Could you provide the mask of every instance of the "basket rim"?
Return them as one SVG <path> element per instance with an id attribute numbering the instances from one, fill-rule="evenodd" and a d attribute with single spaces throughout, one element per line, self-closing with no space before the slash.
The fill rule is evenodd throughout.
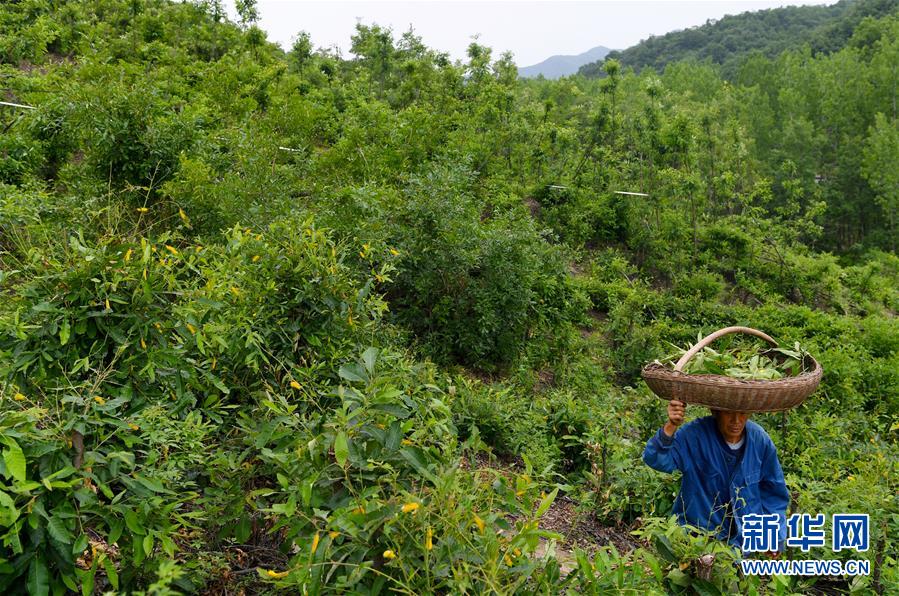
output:
<path id="1" fill-rule="evenodd" d="M 823 370 L 819 362 L 810 355 L 805 356 L 812 361 L 813 365 L 811 370 L 804 371 L 800 374 L 779 379 L 740 379 L 724 375 L 710 374 L 692 374 L 674 370 L 658 362 L 652 362 L 643 367 L 641 375 L 644 379 L 648 376 L 655 378 L 664 378 L 670 381 L 693 383 L 698 382 L 705 384 L 734 386 L 736 384 L 747 387 L 775 389 L 789 387 L 796 384 L 802 380 L 823 374 Z"/>
<path id="2" fill-rule="evenodd" d="M 823 367 L 813 358 L 815 365 L 811 371 L 806 371 L 796 376 L 773 380 L 748 380 L 718 375 L 693 375 L 668 369 L 665 365 L 653 363 L 644 368 L 642 376 L 646 384 L 655 396 L 666 401 L 674 399 L 719 410 L 747 412 L 772 412 L 785 411 L 799 406 L 817 390 L 823 375 Z"/>
<path id="3" fill-rule="evenodd" d="M 684 398 L 689 396 L 689 402 L 715 409 L 735 411 L 758 412 L 784 411 L 796 407 L 817 390 L 823 376 L 823 367 L 811 354 L 805 353 L 802 361 L 804 370 L 795 376 L 788 376 L 778 379 L 742 379 L 722 374 L 691 374 L 683 372 L 683 368 L 695 354 L 722 336 L 734 333 L 743 333 L 760 337 L 776 348 L 779 343 L 763 332 L 749 327 L 732 326 L 717 330 L 703 338 L 682 355 L 673 368 L 657 360 L 644 366 L 641 371 L 641 377 L 649 388 L 658 398 L 669 401 L 675 399 L 687 402 Z"/>

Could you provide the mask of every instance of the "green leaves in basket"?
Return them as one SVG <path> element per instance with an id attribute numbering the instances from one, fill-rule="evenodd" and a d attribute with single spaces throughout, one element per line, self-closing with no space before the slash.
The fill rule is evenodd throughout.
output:
<path id="1" fill-rule="evenodd" d="M 708 346 L 696 353 L 684 366 L 683 372 L 687 374 L 705 374 L 726 376 L 746 380 L 774 380 L 797 375 L 804 372 L 805 357 L 809 354 L 796 342 L 792 350 L 784 348 L 760 348 L 756 346 L 736 346 L 720 352 Z M 669 344 L 675 349 L 675 353 L 656 363 L 673 368 L 678 360 L 693 346 L 682 348 L 673 344 Z"/>
<path id="2" fill-rule="evenodd" d="M 789 376 L 795 376 L 804 371 L 804 367 L 805 357 L 808 356 L 808 352 L 800 346 L 799 342 L 795 342 L 793 351 L 783 348 L 775 348 L 771 351 L 782 354 L 786 358 L 778 364 L 778 368 Z"/>

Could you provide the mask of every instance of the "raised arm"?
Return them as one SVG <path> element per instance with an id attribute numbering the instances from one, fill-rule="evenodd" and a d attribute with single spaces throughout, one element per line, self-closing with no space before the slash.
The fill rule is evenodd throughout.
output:
<path id="1" fill-rule="evenodd" d="M 673 400 L 668 403 L 668 419 L 666 423 L 647 443 L 643 453 L 643 461 L 652 468 L 660 471 L 669 473 L 675 470 L 684 470 L 684 464 L 686 460 L 681 454 L 682 442 L 677 440 L 676 433 L 677 429 L 683 422 L 685 411 L 685 406 L 681 401 Z"/>

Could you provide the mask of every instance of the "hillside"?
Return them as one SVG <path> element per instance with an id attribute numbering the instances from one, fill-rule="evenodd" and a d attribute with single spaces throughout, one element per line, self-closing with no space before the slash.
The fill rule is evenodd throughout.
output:
<path id="1" fill-rule="evenodd" d="M 535 65 L 519 67 L 518 72 L 521 77 L 527 78 L 541 75 L 548 79 L 555 79 L 577 73 L 579 68 L 587 64 L 603 59 L 611 50 L 603 46 L 599 46 L 577 55 L 559 55 L 553 56 Z"/>
<path id="2" fill-rule="evenodd" d="M 836 51 L 845 46 L 857 26 L 866 17 L 876 18 L 895 13 L 899 8 L 898 0 L 841 0 L 828 6 L 806 6 L 777 8 L 732 15 L 691 28 L 651 37 L 625 50 L 610 52 L 607 57 L 618 60 L 623 66 L 639 70 L 650 67 L 660 72 L 667 64 L 687 59 L 711 62 L 722 66 L 726 77 L 732 77 L 741 63 L 754 52 L 772 58 L 789 49 L 797 49 L 808 43 L 814 53 Z M 590 77 L 601 76 L 601 64 L 596 62 L 581 67 L 578 73 Z"/>
<path id="3" fill-rule="evenodd" d="M 357 24 L 349 55 L 318 49 L 305 34 L 286 53 L 254 25 L 253 2 L 242 3 L 243 23 L 224 20 L 219 2 L 33 0 L 0 4 L 0 483 L 0 594 L 566 594 L 889 594 L 899 574 L 899 270 L 897 214 L 899 16 L 868 21 L 838 52 L 752 57 L 732 82 L 710 65 L 678 61 L 660 73 L 631 71 L 607 60 L 603 78 L 521 79 L 510 57 L 473 42 L 464 61 L 451 61 L 410 32 L 398 37 L 380 26 Z M 644 464 L 644 447 L 668 422 L 667 403 L 653 394 L 640 375 L 645 364 L 668 359 L 713 330 L 734 325 L 760 328 L 784 347 L 806 349 L 824 368 L 819 388 L 794 410 L 752 415 L 770 438 L 766 468 L 733 490 L 780 486 L 780 514 L 869 514 L 869 549 L 783 546 L 781 559 L 863 561 L 871 573 L 857 576 L 756 576 L 739 572 L 744 553 L 722 542 L 716 524 L 688 532 L 671 514 L 681 477 Z M 734 339 L 714 344 L 719 351 L 760 346 Z M 767 369 L 763 378 L 801 374 L 801 368 Z M 687 424 L 710 410 L 689 402 Z"/>

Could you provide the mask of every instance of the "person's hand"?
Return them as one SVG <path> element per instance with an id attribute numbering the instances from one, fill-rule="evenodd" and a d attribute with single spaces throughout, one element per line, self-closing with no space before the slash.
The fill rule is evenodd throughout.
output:
<path id="1" fill-rule="evenodd" d="M 676 400 L 672 400 L 668 402 L 667 412 L 669 421 L 674 427 L 678 427 L 683 424 L 685 413 L 685 405 L 683 402 Z"/>
<path id="2" fill-rule="evenodd" d="M 663 428 L 663 432 L 669 437 L 673 437 L 679 426 L 683 424 L 685 413 L 685 405 L 683 402 L 676 400 L 670 400 L 667 408 L 668 420 Z"/>

